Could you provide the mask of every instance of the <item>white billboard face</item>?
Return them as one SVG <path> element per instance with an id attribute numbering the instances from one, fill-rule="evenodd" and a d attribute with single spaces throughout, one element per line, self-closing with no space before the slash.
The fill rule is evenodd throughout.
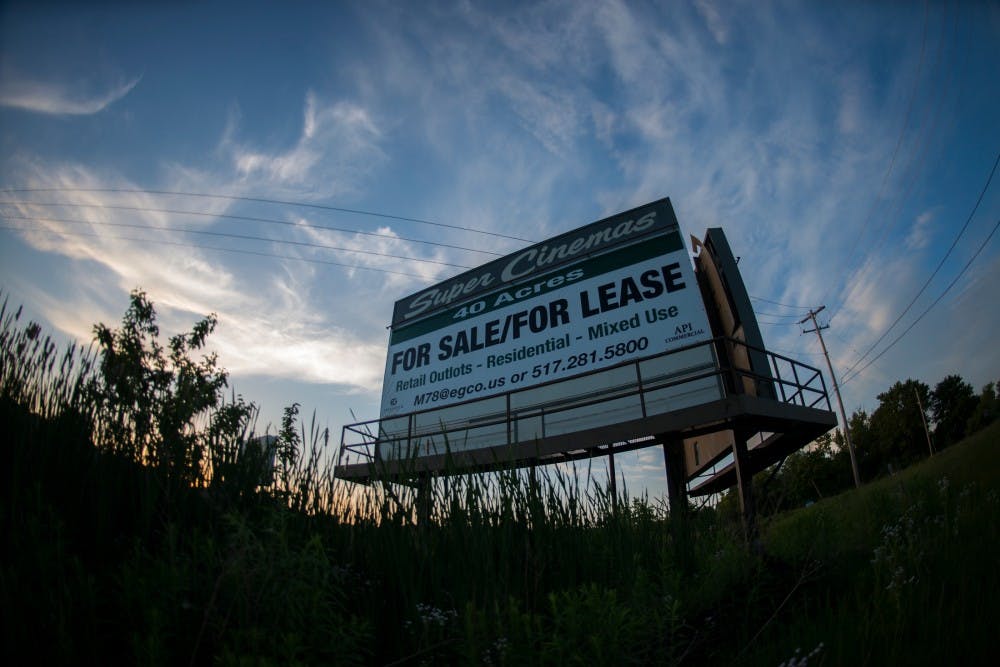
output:
<path id="1" fill-rule="evenodd" d="M 711 335 L 696 279 L 675 223 L 638 242 L 563 265 L 547 273 L 538 272 L 526 280 L 506 284 L 393 331 L 386 364 L 381 411 L 382 419 L 421 410 L 433 409 L 579 375 L 710 339 Z"/>

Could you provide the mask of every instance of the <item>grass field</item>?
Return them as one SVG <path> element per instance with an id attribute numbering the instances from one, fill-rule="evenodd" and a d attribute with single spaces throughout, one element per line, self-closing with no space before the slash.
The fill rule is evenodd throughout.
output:
<path id="1" fill-rule="evenodd" d="M 723 664 L 774 665 L 990 664 L 1000 605 L 1000 543 L 996 518 L 1000 509 L 1000 422 L 912 468 L 852 491 L 763 521 L 760 550 L 745 546 L 740 526 L 712 507 L 671 517 L 643 499 L 611 498 L 605 484 L 549 469 L 534 479 L 517 472 L 451 479 L 434 485 L 433 521 L 418 526 L 412 490 L 377 486 L 353 490 L 331 476 L 322 456 L 325 432 L 297 421 L 282 437 L 297 445 L 298 457 L 262 489 L 238 475 L 241 459 L 221 456 L 245 435 L 239 422 L 205 442 L 204 460 L 228 460 L 226 481 L 176 476 L 174 464 L 143 464 L 110 445 L 95 446 L 95 434 L 115 434 L 80 383 L 96 369 L 83 352 L 57 356 L 38 333 L 7 318 L 0 343 L 3 362 L 0 402 L 5 466 L 0 498 L 4 541 L 0 585 L 6 662 L 81 663 L 257 665 L 316 664 L 622 665 Z"/>
<path id="2" fill-rule="evenodd" d="M 1000 422 L 894 476 L 772 519 L 764 531 L 767 554 L 806 574 L 797 589 L 758 647 L 763 663 L 788 651 L 790 640 L 809 650 L 821 640 L 832 664 L 991 664 L 1000 604 L 996 595 L 1000 589 L 1000 535 L 996 518 L 1000 509 Z"/>

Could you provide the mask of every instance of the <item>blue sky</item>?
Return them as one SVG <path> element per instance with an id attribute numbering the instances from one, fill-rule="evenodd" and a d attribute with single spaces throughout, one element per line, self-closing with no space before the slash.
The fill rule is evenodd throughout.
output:
<path id="1" fill-rule="evenodd" d="M 213 342 L 236 390 L 262 406 L 262 421 L 278 421 L 283 406 L 295 401 L 337 435 L 350 416 L 377 417 L 392 303 L 407 294 L 526 244 L 499 237 L 392 218 L 243 200 L 156 194 L 169 191 L 270 199 L 382 213 L 537 240 L 668 195 L 686 234 L 721 225 L 740 260 L 745 282 L 756 301 L 766 345 L 810 364 L 823 364 L 814 335 L 803 336 L 796 322 L 811 307 L 827 305 L 821 317 L 848 411 L 877 406 L 877 393 L 910 376 L 932 384 L 957 372 L 977 387 L 1000 377 L 999 237 L 982 245 L 1000 219 L 1000 174 L 985 188 L 1000 149 L 1000 11 L 995 3 L 823 3 L 709 2 L 687 3 L 553 2 L 531 3 L 104 3 L 5 3 L 0 10 L 0 188 L 37 190 L 0 193 L 0 288 L 33 316 L 68 338 L 88 341 L 94 322 L 117 323 L 133 287 L 145 288 L 157 306 L 164 332 L 179 332 L 210 311 L 220 316 Z M 619 460 L 630 488 L 663 494 L 662 455 L 654 447 Z M 847 372 L 913 300 L 941 263 L 930 284 L 869 357 L 879 353 L 955 281 L 939 303 L 894 346 L 855 378 Z"/>

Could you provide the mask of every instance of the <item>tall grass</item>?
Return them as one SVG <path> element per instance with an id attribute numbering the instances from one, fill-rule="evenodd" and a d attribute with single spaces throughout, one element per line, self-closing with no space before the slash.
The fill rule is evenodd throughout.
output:
<path id="1" fill-rule="evenodd" d="M 6 428 L 1 530 L 7 536 L 0 579 L 4 620 L 4 648 L 12 659 L 27 646 L 38 662 L 70 663 L 116 661 L 143 664 L 779 664 L 919 661 L 921 641 L 939 658 L 953 636 L 964 642 L 950 654 L 974 661 L 987 654 L 985 623 L 974 611 L 997 609 L 986 593 L 995 585 L 996 524 L 981 526 L 996 509 L 996 478 L 966 489 L 951 466 L 952 482 L 943 486 L 933 474 L 917 485 L 874 487 L 780 518 L 764 529 L 765 555 L 744 548 L 740 527 L 708 508 L 668 515 L 660 505 L 613 489 L 591 472 L 556 467 L 438 478 L 430 485 L 427 512 L 415 487 L 391 481 L 361 487 L 334 478 L 329 432 L 290 404 L 276 433 L 276 470 L 262 470 L 266 456 L 252 446 L 256 409 L 219 382 L 200 385 L 167 376 L 182 367 L 223 379 L 212 358 L 196 367 L 157 362 L 152 328 L 137 340 L 144 348 L 129 376 L 154 396 L 127 395 L 107 383 L 106 346 L 58 353 L 39 328 L 5 307 L 0 312 L 0 408 Z M 207 385 L 214 400 L 184 403 L 170 392 Z M 198 340 L 185 337 L 184 356 L 199 348 Z M 960 628 L 943 624 L 941 614 L 959 620 Z"/>

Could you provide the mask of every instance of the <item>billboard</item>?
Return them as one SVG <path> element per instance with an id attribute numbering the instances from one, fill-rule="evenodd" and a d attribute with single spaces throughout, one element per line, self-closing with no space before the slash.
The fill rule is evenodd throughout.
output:
<path id="1" fill-rule="evenodd" d="M 573 398 L 611 390 L 610 384 L 636 384 L 634 377 L 616 371 L 624 363 L 712 339 L 700 291 L 669 199 L 663 199 L 539 243 L 400 300 L 395 308 L 385 370 L 381 408 L 382 426 L 392 429 L 393 417 L 426 410 L 422 423 L 477 419 L 477 412 L 501 409 L 491 401 L 475 400 L 515 392 L 537 386 L 533 403 L 557 405 Z M 686 366 L 715 364 L 708 349 L 704 359 L 692 360 L 690 355 L 681 355 Z M 580 382 L 559 382 L 586 373 Z M 461 403 L 462 409 L 443 410 Z M 657 368 L 658 376 L 671 370 Z M 609 373 L 593 373 L 607 367 Z"/>

